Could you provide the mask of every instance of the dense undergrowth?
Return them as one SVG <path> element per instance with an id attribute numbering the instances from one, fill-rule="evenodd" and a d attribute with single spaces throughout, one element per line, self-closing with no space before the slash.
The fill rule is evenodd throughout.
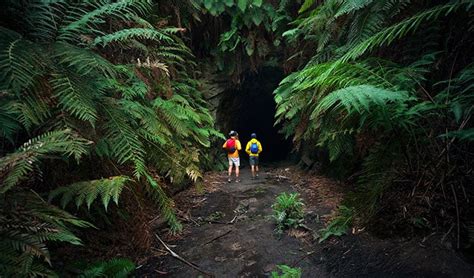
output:
<path id="1" fill-rule="evenodd" d="M 160 18 L 150 17 L 153 6 L 149 1 L 123 1 L 10 1 L 2 13 L 2 25 L 0 32 L 1 103 L 0 108 L 2 145 L 0 202 L 0 272 L 6 275 L 52 275 L 50 255 L 47 242 L 64 242 L 77 245 L 82 243 L 77 234 L 78 228 L 92 228 L 104 222 L 105 213 L 111 209 L 120 210 L 119 201 L 121 195 L 127 193 L 127 199 L 136 199 L 135 207 L 140 208 L 145 198 L 155 200 L 173 232 L 179 231 L 181 226 L 174 213 L 173 202 L 165 193 L 165 184 L 180 184 L 199 179 L 207 158 L 202 155 L 214 137 L 221 137 L 220 133 L 213 129 L 214 120 L 207 109 L 193 72 L 195 68 L 191 52 L 179 37 L 180 28 L 167 26 Z M 132 214 L 140 213 L 140 209 L 135 209 Z"/>
<path id="2" fill-rule="evenodd" d="M 345 205 L 353 210 L 362 225 L 367 225 L 381 236 L 405 236 L 421 231 L 451 232 L 457 245 L 469 246 L 467 234 L 473 212 L 468 202 L 472 196 L 473 173 L 471 168 L 474 158 L 472 151 L 473 131 L 472 111 L 474 106 L 473 77 L 473 58 L 469 53 L 473 46 L 472 1 L 373 1 L 369 0 L 353 1 L 332 0 L 323 2 L 307 0 L 302 6 L 292 28 L 283 34 L 286 39 L 299 45 L 295 52 L 306 64 L 285 78 L 275 92 L 275 99 L 278 105 L 277 122 L 284 124 L 283 132 L 293 139 L 296 148 L 320 158 L 326 171 L 335 176 L 342 177 L 355 184 L 353 192 L 346 198 Z"/>
<path id="3" fill-rule="evenodd" d="M 25 276 L 54 275 L 59 267 L 52 257 L 66 245 L 91 244 L 99 230 L 108 233 L 121 230 L 133 238 L 134 251 L 150 248 L 153 237 L 147 226 L 156 210 L 169 225 L 169 232 L 178 232 L 181 226 L 174 212 L 174 205 L 169 193 L 179 187 L 199 181 L 203 171 L 215 164 L 210 148 L 214 140 L 223 136 L 217 131 L 199 82 L 202 60 L 237 85 L 246 71 L 256 71 L 265 66 L 281 67 L 288 74 L 275 92 L 277 107 L 276 122 L 283 125 L 282 133 L 293 139 L 295 150 L 317 162 L 321 169 L 354 185 L 335 223 L 326 228 L 325 235 L 342 234 L 348 223 L 363 225 L 383 236 L 405 235 L 435 231 L 449 233 L 458 247 L 469 246 L 468 231 L 473 229 L 471 205 L 474 127 L 472 117 L 474 103 L 473 33 L 473 1 L 349 0 L 264 1 L 258 0 L 200 0 L 171 2 L 146 0 L 88 1 L 11 0 L 4 3 L 0 20 L 0 184 L 0 274 Z M 93 265 L 91 272 L 112 269 L 113 263 Z"/>

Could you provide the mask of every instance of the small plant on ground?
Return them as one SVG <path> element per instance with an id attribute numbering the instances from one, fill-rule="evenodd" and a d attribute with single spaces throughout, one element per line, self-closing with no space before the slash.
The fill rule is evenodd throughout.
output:
<path id="1" fill-rule="evenodd" d="M 284 192 L 277 196 L 276 201 L 272 206 L 273 212 L 273 218 L 275 219 L 277 227 L 276 228 L 276 232 L 280 235 L 284 229 L 293 228 L 297 228 L 301 226 L 304 220 L 304 215 L 303 208 L 304 204 L 298 193 L 289 193 Z"/>
<path id="2" fill-rule="evenodd" d="M 354 216 L 354 212 L 352 208 L 347 207 L 343 205 L 341 205 L 338 210 L 338 214 L 329 224 L 326 228 L 320 230 L 321 234 L 320 243 L 327 239 L 331 236 L 341 236 L 346 234 L 352 222 Z"/>
<path id="3" fill-rule="evenodd" d="M 92 264 L 85 267 L 85 270 L 78 277 L 84 278 L 107 277 L 120 278 L 124 278 L 128 277 L 134 271 L 136 267 L 134 263 L 128 259 L 120 258 L 115 258 L 108 261 L 100 261 Z"/>
<path id="4" fill-rule="evenodd" d="M 220 211 L 216 211 L 212 213 L 206 218 L 206 221 L 216 221 L 222 219 L 225 215 L 226 214 Z"/>
<path id="5" fill-rule="evenodd" d="M 302 272 L 300 268 L 293 268 L 289 266 L 285 265 L 277 265 L 277 269 L 278 267 L 279 271 L 272 271 L 271 276 L 273 278 L 300 278 L 302 274 Z M 279 273 L 281 270 L 281 274 Z"/>

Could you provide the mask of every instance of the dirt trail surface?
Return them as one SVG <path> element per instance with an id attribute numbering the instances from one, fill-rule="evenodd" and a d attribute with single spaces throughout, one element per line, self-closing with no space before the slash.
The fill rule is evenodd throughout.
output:
<path id="1" fill-rule="evenodd" d="M 181 208 L 181 217 L 185 223 L 184 232 L 180 237 L 161 236 L 173 251 L 216 277 L 269 277 L 278 263 L 302 269 L 303 277 L 473 277 L 474 267 L 464 262 L 451 250 L 437 244 L 438 240 L 425 240 L 422 245 L 420 240 L 385 240 L 377 239 L 365 233 L 353 234 L 318 244 L 314 237 L 318 235 L 308 230 L 291 230 L 279 237 L 275 235 L 271 206 L 280 192 L 299 192 L 305 201 L 305 223 L 309 229 L 317 232 L 330 219 L 342 197 L 340 185 L 326 178 L 315 176 L 302 177 L 294 167 L 268 169 L 256 180 L 251 180 L 248 169 L 243 169 L 241 182 L 226 183 L 226 172 L 206 175 L 204 188 L 201 192 L 195 188 L 182 192 L 176 196 L 177 207 Z M 157 243 L 157 255 L 151 258 L 138 271 L 138 277 L 198 277 L 203 274 L 191 267 L 162 252 L 164 248 Z"/>

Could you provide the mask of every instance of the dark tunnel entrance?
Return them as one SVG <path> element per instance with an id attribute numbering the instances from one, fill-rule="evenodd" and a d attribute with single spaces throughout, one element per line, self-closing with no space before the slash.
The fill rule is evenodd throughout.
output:
<path id="1" fill-rule="evenodd" d="M 283 135 L 278 133 L 280 126 L 274 126 L 274 118 L 276 106 L 273 96 L 273 91 L 277 88 L 278 84 L 283 78 L 283 73 L 279 68 L 269 67 L 261 68 L 258 73 L 248 73 L 244 76 L 240 87 L 226 92 L 220 103 L 217 113 L 217 121 L 223 132 L 227 135 L 230 130 L 238 131 L 243 150 L 253 132 L 257 133 L 257 139 L 262 143 L 263 151 L 260 157 L 261 163 L 275 162 L 283 160 L 287 158 L 291 149 L 291 145 L 289 141 L 285 139 Z M 241 151 L 241 163 L 246 165 L 248 156 L 245 151 Z"/>

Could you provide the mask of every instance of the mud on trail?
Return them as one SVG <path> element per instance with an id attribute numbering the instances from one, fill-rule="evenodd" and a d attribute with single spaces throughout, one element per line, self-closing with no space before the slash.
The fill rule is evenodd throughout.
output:
<path id="1" fill-rule="evenodd" d="M 201 192 L 195 188 L 179 193 L 176 197 L 177 207 L 181 209 L 181 217 L 184 223 L 184 231 L 179 237 L 163 236 L 163 240 L 169 245 L 172 250 L 201 269 L 218 277 L 269 277 L 271 272 L 276 270 L 276 265 L 282 264 L 302 268 L 302 277 L 473 277 L 474 267 L 460 259 L 453 251 L 440 246 L 434 238 L 423 241 L 424 245 L 420 246 L 420 239 L 402 240 L 381 240 L 363 232 L 329 240 L 322 244 L 318 244 L 317 233 L 331 217 L 342 198 L 342 185 L 323 177 L 309 175 L 299 171 L 295 167 L 267 169 L 257 180 L 251 180 L 248 169 L 243 169 L 241 183 L 226 183 L 226 172 L 206 174 L 204 188 Z M 291 230 L 279 237 L 274 232 L 275 226 L 271 206 L 280 192 L 299 192 L 305 201 L 305 224 L 309 229 Z M 205 275 L 167 254 L 158 242 L 155 253 L 145 264 L 138 269 L 138 277 L 197 277 Z M 165 235 L 164 231 L 157 231 L 161 235 Z"/>

